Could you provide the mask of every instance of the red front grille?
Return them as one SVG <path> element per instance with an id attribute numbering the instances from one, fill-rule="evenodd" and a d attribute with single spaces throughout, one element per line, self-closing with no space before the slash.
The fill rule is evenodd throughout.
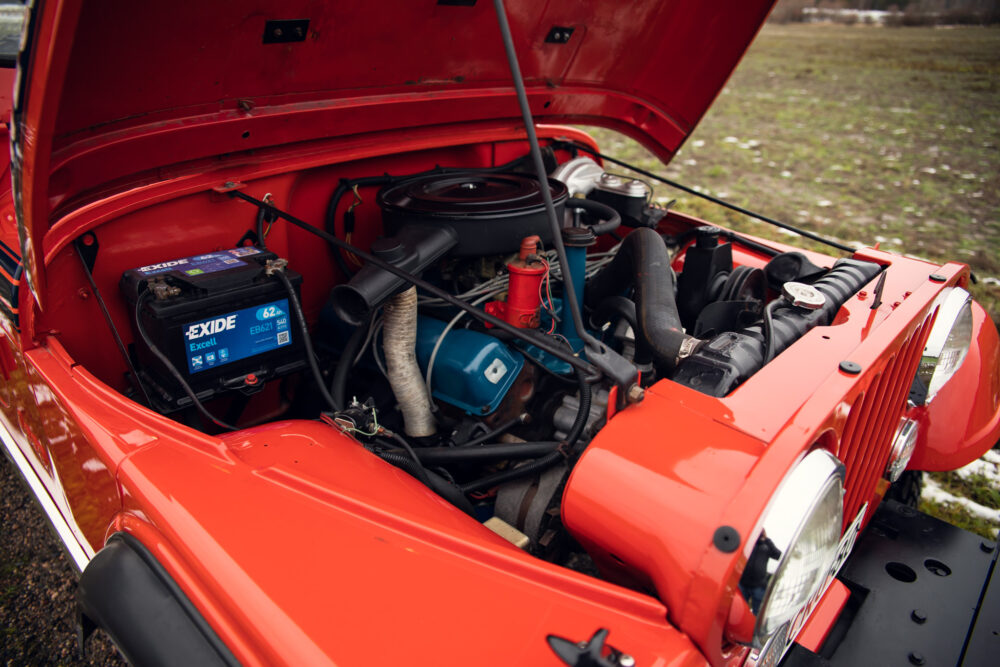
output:
<path id="1" fill-rule="evenodd" d="M 846 493 L 844 503 L 844 526 L 852 521 L 863 503 L 871 499 L 878 480 L 882 478 L 889 458 L 892 441 L 901 418 L 915 372 L 934 318 L 928 316 L 924 321 L 891 356 L 887 357 L 882 364 L 871 369 L 871 378 L 866 390 L 858 394 L 853 401 L 840 442 L 839 456 L 846 468 Z"/>

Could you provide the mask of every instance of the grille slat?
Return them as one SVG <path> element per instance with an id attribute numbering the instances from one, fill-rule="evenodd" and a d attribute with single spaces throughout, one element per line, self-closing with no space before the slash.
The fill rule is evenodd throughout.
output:
<path id="1" fill-rule="evenodd" d="M 862 416 L 864 427 L 859 438 L 855 443 L 855 449 L 858 453 L 855 464 L 855 483 L 848 487 L 848 492 L 845 501 L 845 512 L 849 512 L 849 516 L 853 517 L 860 505 L 858 497 L 862 490 L 871 484 L 871 458 L 880 448 L 881 443 L 875 439 L 880 422 L 880 417 L 885 413 L 885 398 L 886 390 L 891 379 L 891 369 L 886 369 L 874 384 L 874 390 L 869 390 L 869 399 L 866 412 Z"/>
<path id="2" fill-rule="evenodd" d="M 878 480 L 883 477 L 890 453 L 893 438 L 903 413 L 911 382 L 933 321 L 933 316 L 929 316 L 917 327 L 903 344 L 899 346 L 898 352 L 870 370 L 873 375 L 865 390 L 858 393 L 851 406 L 840 441 L 839 454 L 846 468 L 844 514 L 844 526 L 852 521 L 863 503 L 871 498 Z"/>

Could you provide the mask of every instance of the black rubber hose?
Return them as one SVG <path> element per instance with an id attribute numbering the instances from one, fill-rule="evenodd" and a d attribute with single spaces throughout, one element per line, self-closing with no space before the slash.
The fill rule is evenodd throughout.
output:
<path id="1" fill-rule="evenodd" d="M 621 218 L 618 212 L 610 206 L 597 201 L 586 199 L 571 197 L 566 202 L 565 207 L 570 208 L 581 209 L 602 221 L 598 223 L 586 225 L 591 229 L 595 236 L 598 236 L 615 231 L 621 224 Z"/>
<path id="2" fill-rule="evenodd" d="M 427 486 L 432 486 L 431 482 L 428 476 L 428 472 L 424 467 L 420 459 L 417 455 L 414 449 L 405 438 L 396 433 L 390 431 L 386 431 L 386 436 L 391 439 L 402 447 L 413 462 L 415 466 L 416 477 Z"/>
<path id="3" fill-rule="evenodd" d="M 415 449 L 416 455 L 423 465 L 444 465 L 458 463 L 496 461 L 508 459 L 522 459 L 539 457 L 550 453 L 557 449 L 560 443 L 553 441 L 551 442 L 530 442 L 510 444 L 483 444 L 474 446 L 454 447 L 424 447 Z"/>
<path id="4" fill-rule="evenodd" d="M 365 446 L 368 450 L 383 460 L 407 472 L 416 478 L 421 479 L 417 471 L 422 469 L 429 481 L 428 487 L 440 496 L 454 505 L 467 514 L 474 517 L 475 512 L 473 506 L 465 496 L 459 487 L 432 471 L 427 470 L 419 466 L 408 456 L 393 452 L 384 451 L 370 446 Z"/>
<path id="5" fill-rule="evenodd" d="M 684 345 L 690 338 L 683 331 L 675 297 L 674 278 L 667 249 L 659 234 L 650 228 L 638 228 L 625 238 L 613 260 L 588 282 L 586 300 L 595 309 L 601 302 L 634 286 L 637 311 L 637 324 L 636 337 L 644 342 L 660 369 L 670 371 L 678 364 Z"/>
<path id="6" fill-rule="evenodd" d="M 357 327 L 349 338 L 342 352 L 331 382 L 331 395 L 336 405 L 347 406 L 346 393 L 347 378 L 354 365 L 355 358 L 365 339 L 371 324 L 373 315 L 370 315 L 367 320 Z"/>
<path id="7" fill-rule="evenodd" d="M 628 298 L 620 295 L 616 295 L 607 298 L 600 302 L 593 311 L 590 320 L 598 330 L 606 323 L 611 321 L 617 317 L 623 319 L 629 323 L 635 335 L 635 352 L 634 363 L 639 366 L 649 364 L 653 358 L 646 342 L 638 334 L 637 308 L 635 302 Z"/>
<path id="8" fill-rule="evenodd" d="M 336 226 L 336 215 L 339 204 L 344 195 L 355 187 L 366 187 L 384 185 L 396 181 L 392 176 L 385 175 L 381 176 L 362 177 L 348 180 L 344 179 L 340 180 L 328 203 L 325 218 L 325 228 L 332 235 L 337 236 Z M 355 274 L 347 264 L 343 256 L 341 247 L 330 244 L 334 252 L 334 258 L 338 266 L 348 279 Z"/>
<path id="9" fill-rule="evenodd" d="M 485 443 L 498 437 L 511 428 L 515 426 L 526 422 L 528 419 L 528 414 L 521 414 L 504 422 L 495 428 L 486 432 L 459 445 L 461 447 L 471 447 Z"/>
<path id="10" fill-rule="evenodd" d="M 257 246 L 261 249 L 266 250 L 266 246 L 264 232 L 265 209 L 260 208 L 257 213 L 255 223 L 257 237 Z"/>
<path id="11" fill-rule="evenodd" d="M 467 494 L 482 490 L 491 488 L 506 482 L 528 476 L 548 468 L 560 461 L 566 459 L 567 455 L 562 448 L 558 448 L 538 459 L 519 467 L 493 474 L 466 484 L 461 487 L 462 492 Z M 580 388 L 580 399 L 578 413 L 565 441 L 566 450 L 572 451 L 576 443 L 579 439 L 585 427 L 590 413 L 592 397 L 591 388 L 582 372 L 578 371 L 577 375 Z"/>
<path id="12" fill-rule="evenodd" d="M 152 297 L 151 292 L 145 291 L 137 302 L 135 312 L 136 329 L 150 351 L 163 365 L 179 384 L 191 400 L 195 408 L 208 420 L 224 430 L 234 431 L 238 428 L 217 418 L 206 409 L 191 387 L 174 365 L 153 342 L 146 332 L 141 320 L 141 309 Z"/>
<path id="13" fill-rule="evenodd" d="M 272 272 L 280 279 L 288 294 L 290 303 L 299 327 L 305 348 L 305 355 L 310 368 L 321 395 L 333 412 L 338 412 L 342 409 L 339 404 L 335 402 L 328 389 L 321 373 L 310 337 L 307 323 L 296 292 L 283 270 L 276 270 Z"/>

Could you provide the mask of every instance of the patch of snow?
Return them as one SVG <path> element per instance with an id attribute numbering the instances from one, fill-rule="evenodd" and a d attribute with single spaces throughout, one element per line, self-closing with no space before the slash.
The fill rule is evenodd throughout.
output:
<path id="1" fill-rule="evenodd" d="M 963 478 L 967 478 L 976 475 L 987 478 L 996 484 L 1000 485 L 1000 463 L 989 461 L 985 455 L 984 457 L 973 462 L 966 466 L 955 471 L 956 474 Z M 987 456 L 994 451 L 987 452 Z"/>
<path id="2" fill-rule="evenodd" d="M 728 143 L 738 143 L 739 141 L 740 140 L 736 137 L 732 136 L 728 136 L 723 139 L 723 142 Z"/>
<path id="3" fill-rule="evenodd" d="M 991 522 L 1000 524 L 1000 510 L 996 510 L 986 507 L 967 498 L 956 496 L 944 490 L 929 477 L 925 477 L 922 497 L 941 504 L 950 503 L 960 506 L 973 515 Z"/>
<path id="4" fill-rule="evenodd" d="M 822 199 L 817 202 L 817 206 L 822 207 L 827 207 L 832 206 L 832 202 L 830 200 Z"/>
<path id="5" fill-rule="evenodd" d="M 702 147 L 706 144 L 704 140 L 697 140 L 693 142 L 693 147 Z"/>
<path id="6" fill-rule="evenodd" d="M 936 169 L 932 167 L 924 167 L 919 170 L 923 173 L 930 174 L 932 175 L 937 173 Z"/>
<path id="7" fill-rule="evenodd" d="M 780 173 L 781 178 L 791 178 L 793 173 L 787 170 L 785 170 Z"/>

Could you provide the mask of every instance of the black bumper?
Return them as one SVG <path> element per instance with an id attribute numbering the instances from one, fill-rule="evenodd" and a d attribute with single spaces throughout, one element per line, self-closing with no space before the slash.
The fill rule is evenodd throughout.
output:
<path id="1" fill-rule="evenodd" d="M 801 667 L 874 665 L 881 667 L 900 665 L 952 665 L 975 666 L 1000 664 L 1000 575 L 996 575 L 997 544 L 891 500 L 881 505 L 838 577 L 851 590 L 851 597 L 817 655 L 795 644 L 782 662 L 782 667 Z"/>

